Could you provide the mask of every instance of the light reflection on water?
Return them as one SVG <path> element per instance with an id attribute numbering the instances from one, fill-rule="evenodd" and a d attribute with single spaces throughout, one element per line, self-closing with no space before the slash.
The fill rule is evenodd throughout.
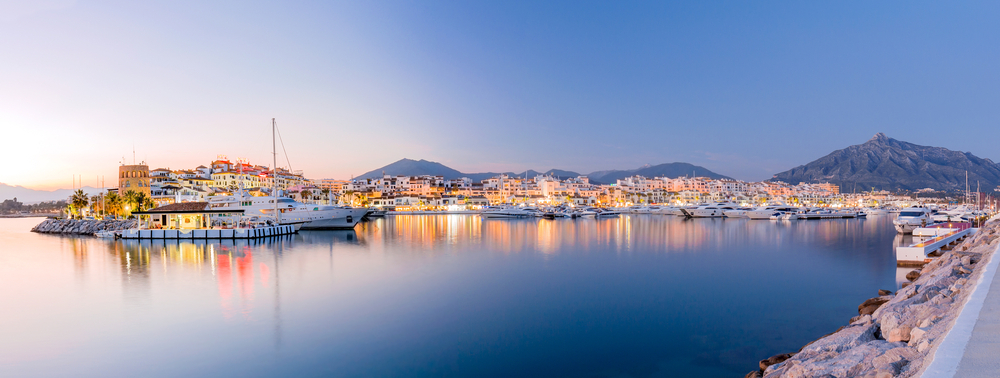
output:
<path id="1" fill-rule="evenodd" d="M 138 371 L 151 376 L 202 375 L 471 376 L 739 376 L 754 368 L 760 358 L 791 350 L 846 323 L 862 300 L 899 283 L 892 251 L 895 233 L 888 218 L 784 222 L 681 218 L 644 215 L 612 219 L 502 220 L 463 215 L 389 217 L 362 224 L 354 231 L 316 231 L 258 241 L 120 241 L 32 234 L 26 231 L 40 220 L 0 218 L 0 301 L 5 304 L 0 319 L 5 336 L 0 342 L 0 368 L 18 375 L 59 376 L 100 376 L 109 372 Z M 121 358 L 140 352 L 143 358 Z"/>

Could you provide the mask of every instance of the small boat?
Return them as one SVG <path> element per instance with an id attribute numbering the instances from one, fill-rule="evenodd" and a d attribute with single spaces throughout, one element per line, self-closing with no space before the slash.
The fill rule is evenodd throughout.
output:
<path id="1" fill-rule="evenodd" d="M 94 233 L 94 236 L 100 238 L 117 238 L 121 235 L 119 231 L 107 230 L 103 230 L 105 231 L 99 231 Z"/>

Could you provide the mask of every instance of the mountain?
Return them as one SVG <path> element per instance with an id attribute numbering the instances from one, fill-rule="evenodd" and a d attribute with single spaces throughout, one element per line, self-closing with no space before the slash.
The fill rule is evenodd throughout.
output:
<path id="1" fill-rule="evenodd" d="M 519 173 L 511 172 L 503 172 L 463 173 L 439 163 L 425 160 L 414 160 L 404 158 L 381 168 L 373 170 L 357 177 L 358 179 L 379 178 L 384 174 L 391 175 L 415 176 L 420 175 L 439 175 L 447 179 L 466 177 L 476 182 L 504 174 L 514 177 L 526 177 L 530 178 L 540 175 L 549 175 L 561 179 L 574 178 L 581 175 L 580 173 L 566 170 L 552 169 L 544 172 L 529 170 Z M 648 165 L 633 170 L 621 170 L 599 171 L 587 175 L 591 182 L 600 183 L 614 183 L 616 180 L 635 175 L 640 175 L 648 177 L 678 177 L 692 175 L 719 179 L 728 177 L 715 173 L 705 168 L 686 163 L 667 163 L 654 166 Z"/>
<path id="2" fill-rule="evenodd" d="M 592 182 L 609 183 L 613 183 L 620 179 L 632 176 L 638 175 L 646 177 L 668 177 L 673 178 L 685 176 L 706 177 L 717 179 L 732 179 L 730 178 L 713 172 L 703 167 L 681 162 L 654 165 L 656 166 L 647 165 L 633 170 L 622 170 L 600 171 L 589 174 L 588 177 Z"/>
<path id="3" fill-rule="evenodd" d="M 357 177 L 358 179 L 381 178 L 383 174 L 392 175 L 414 176 L 421 175 L 444 176 L 447 179 L 453 179 L 466 176 L 462 173 L 442 164 L 421 159 L 420 161 L 405 158 Z"/>
<path id="4" fill-rule="evenodd" d="M 0 201 L 4 200 L 17 198 L 19 202 L 26 204 L 48 201 L 52 201 L 65 200 L 72 194 L 73 190 L 69 189 L 61 189 L 49 191 L 31 189 L 21 186 L 16 186 L 0 183 Z M 88 195 L 100 194 L 101 189 L 86 186 L 82 188 Z"/>
<path id="5" fill-rule="evenodd" d="M 926 188 L 949 191 L 958 190 L 965 191 L 967 171 L 970 188 L 975 191 L 977 182 L 981 184 L 981 191 L 991 191 L 1000 184 L 1000 166 L 990 160 L 977 157 L 971 153 L 954 151 L 939 147 L 922 146 L 889 138 L 884 133 L 879 133 L 863 144 L 851 146 L 831 153 L 812 162 L 775 175 L 771 180 L 796 184 L 800 182 L 814 183 L 828 182 L 840 185 L 842 191 L 881 189 L 890 190 L 916 190 Z"/>
<path id="6" fill-rule="evenodd" d="M 358 177 L 359 179 L 378 178 L 383 176 L 383 172 L 388 175 L 394 175 L 412 176 L 425 175 L 442 176 L 446 179 L 454 179 L 463 177 L 467 177 L 475 181 L 480 181 L 502 174 L 495 172 L 471 173 L 464 173 L 446 166 L 440 163 L 424 160 L 414 160 L 405 158 L 380 168 L 370 171 Z M 533 170 L 529 170 L 520 173 L 508 172 L 501 173 L 509 176 L 524 177 L 534 177 L 540 174 L 551 175 L 561 179 L 576 177 L 580 175 L 579 173 L 562 170 L 552 169 L 545 172 L 540 172 Z"/>

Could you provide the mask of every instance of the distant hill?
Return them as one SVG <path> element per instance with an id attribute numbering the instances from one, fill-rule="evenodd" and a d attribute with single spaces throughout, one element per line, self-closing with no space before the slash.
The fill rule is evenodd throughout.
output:
<path id="1" fill-rule="evenodd" d="M 528 170 L 524 172 L 501 172 L 464 173 L 446 166 L 440 163 L 423 160 L 414 160 L 404 158 L 381 168 L 375 169 L 356 178 L 365 179 L 382 177 L 383 173 L 389 175 L 415 176 L 420 175 L 439 175 L 447 179 L 466 177 L 478 182 L 502 174 L 515 177 L 526 177 L 531 178 L 541 174 L 553 176 L 559 179 L 574 178 L 582 174 L 572 171 L 553 169 L 543 172 Z M 642 175 L 648 177 L 677 177 L 694 175 L 699 177 L 724 178 L 728 177 L 715 173 L 705 168 L 686 163 L 667 163 L 654 166 L 648 165 L 633 170 L 614 170 L 594 172 L 588 175 L 592 182 L 603 183 L 613 183 L 619 179 L 635 175 Z"/>
<path id="2" fill-rule="evenodd" d="M 463 173 L 448 167 L 440 163 L 423 160 L 414 160 L 405 158 L 380 168 L 373 170 L 357 177 L 358 179 L 380 178 L 383 174 L 392 175 L 414 176 L 421 175 L 443 176 L 447 179 L 452 179 L 464 177 Z"/>
<path id="3" fill-rule="evenodd" d="M 732 179 L 728 177 L 711 171 L 703 167 L 681 162 L 675 162 L 656 165 L 655 166 L 647 165 L 636 169 L 628 170 L 622 170 L 600 171 L 589 174 L 588 177 L 592 182 L 609 183 L 613 183 L 620 179 L 632 176 L 638 175 L 646 177 L 668 177 L 673 178 L 686 176 L 703 177 L 708 177 L 714 179 Z"/>
<path id="4" fill-rule="evenodd" d="M 359 179 L 378 178 L 384 176 L 382 174 L 410 176 L 427 175 L 442 176 L 446 179 L 454 179 L 463 177 L 467 177 L 475 181 L 480 181 L 502 174 L 497 172 L 469 173 L 464 173 L 446 166 L 440 163 L 424 160 L 414 160 L 405 158 L 385 166 L 368 172 L 358 177 Z M 554 169 L 544 172 L 540 172 L 533 170 L 519 173 L 511 172 L 502 172 L 510 176 L 524 177 L 526 173 L 528 177 L 534 177 L 540 174 L 551 175 L 562 179 L 580 176 L 576 172 Z"/>
<path id="5" fill-rule="evenodd" d="M 842 191 L 881 189 L 888 190 L 916 190 L 926 188 L 949 191 L 966 189 L 966 171 L 971 189 L 975 191 L 977 181 L 981 184 L 981 191 L 991 191 L 1000 184 L 1000 166 L 990 160 L 977 157 L 971 153 L 954 151 L 939 147 L 922 146 L 889 138 L 884 133 L 879 133 L 867 142 L 835 151 L 812 162 L 775 175 L 771 180 L 796 184 L 800 182 L 814 183 L 829 182 L 840 185 Z"/>
<path id="6" fill-rule="evenodd" d="M 73 190 L 69 189 L 61 189 L 49 191 L 32 189 L 21 186 L 16 186 L 0 183 L 0 201 L 17 198 L 18 201 L 25 204 L 30 204 L 39 202 L 65 200 L 72 194 Z M 93 195 L 101 193 L 101 189 L 91 187 L 87 186 L 82 188 L 87 195 Z"/>

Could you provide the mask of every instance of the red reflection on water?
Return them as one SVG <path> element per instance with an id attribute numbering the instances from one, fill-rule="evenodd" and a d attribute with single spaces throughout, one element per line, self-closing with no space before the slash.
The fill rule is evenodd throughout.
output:
<path id="1" fill-rule="evenodd" d="M 223 255 L 219 257 L 217 267 L 217 274 L 220 299 L 220 304 L 223 310 L 224 317 L 231 318 L 233 313 L 232 304 L 232 280 L 231 255 Z"/>
<path id="2" fill-rule="evenodd" d="M 236 258 L 236 262 L 240 294 L 243 301 L 248 301 L 253 299 L 254 289 L 254 277 L 252 252 L 249 247 L 244 247 L 243 252 L 244 256 Z"/>

